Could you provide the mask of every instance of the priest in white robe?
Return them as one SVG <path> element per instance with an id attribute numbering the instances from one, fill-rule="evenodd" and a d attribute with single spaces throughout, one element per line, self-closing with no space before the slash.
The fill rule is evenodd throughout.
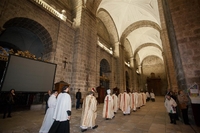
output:
<path id="1" fill-rule="evenodd" d="M 120 109 L 121 97 L 122 93 L 121 92 L 118 96 L 118 109 Z"/>
<path id="2" fill-rule="evenodd" d="M 125 116 L 126 114 L 130 115 L 130 97 L 128 93 L 127 95 L 126 89 L 122 95 L 121 93 L 121 97 L 120 108 L 122 111 Z"/>
<path id="3" fill-rule="evenodd" d="M 137 108 L 140 109 L 140 108 L 143 104 L 142 99 L 142 94 L 140 93 L 138 93 L 138 101 Z"/>
<path id="4" fill-rule="evenodd" d="M 52 94 L 49 98 L 47 104 L 48 102 L 48 108 L 45 115 L 42 125 L 40 129 L 39 133 L 48 133 L 51 126 L 54 121 L 53 117 L 56 105 L 56 97 L 58 93 L 57 91 L 52 91 Z"/>
<path id="5" fill-rule="evenodd" d="M 143 91 L 141 94 L 142 94 L 142 106 L 146 105 L 146 95 Z"/>
<path id="6" fill-rule="evenodd" d="M 55 111 L 53 117 L 54 121 L 49 131 L 49 133 L 70 133 L 70 125 L 69 123 L 71 115 L 71 98 L 69 94 L 68 95 L 69 91 L 69 85 L 67 85 L 62 88 L 62 93 L 59 94 L 57 100 Z"/>
<path id="7" fill-rule="evenodd" d="M 103 118 L 106 118 L 104 119 L 109 120 L 114 118 L 114 111 L 113 106 L 114 108 L 113 104 L 113 100 L 111 94 L 110 96 L 111 91 L 109 88 L 107 91 L 107 95 L 104 100 L 103 113 L 102 112 Z"/>
<path id="8" fill-rule="evenodd" d="M 116 90 L 112 95 L 113 100 L 113 104 L 114 114 L 116 114 L 118 110 L 119 106 L 118 108 L 118 98 L 116 94 Z"/>
<path id="9" fill-rule="evenodd" d="M 99 126 L 95 124 L 95 122 L 97 115 L 97 101 L 95 95 L 94 97 L 94 92 L 90 91 L 88 97 L 87 95 L 85 99 L 84 97 L 82 112 L 81 123 L 81 130 L 82 132 L 87 131 L 88 128 L 94 129 L 98 127 Z"/>
<path id="10" fill-rule="evenodd" d="M 131 96 L 131 109 L 135 112 L 137 110 L 138 98 L 138 93 L 137 92 L 133 92 Z"/>

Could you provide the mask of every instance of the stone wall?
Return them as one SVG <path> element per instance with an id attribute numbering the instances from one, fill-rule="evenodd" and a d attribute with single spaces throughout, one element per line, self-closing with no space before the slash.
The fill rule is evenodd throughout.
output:
<path id="1" fill-rule="evenodd" d="M 71 82 L 73 90 L 81 89 L 82 93 L 88 91 L 92 88 L 96 87 L 96 67 L 97 63 L 96 56 L 97 36 L 96 20 L 89 10 L 83 8 L 81 15 L 81 24 L 76 30 L 74 45 L 73 54 L 73 59 L 72 66 L 73 64 L 72 73 L 72 82 Z"/>
<path id="2" fill-rule="evenodd" d="M 9 20 L 14 18 L 29 19 L 38 23 L 43 26 L 43 28 L 47 30 L 50 35 L 51 41 L 52 39 L 52 44 L 48 46 L 44 47 L 46 48 L 45 50 L 51 52 L 44 54 L 44 59 L 48 59 L 50 62 L 55 63 L 57 64 L 57 68 L 55 82 L 57 82 L 61 80 L 63 80 L 67 82 L 71 82 L 71 77 L 69 76 L 71 73 L 71 67 L 73 49 L 74 37 L 74 31 L 72 28 L 70 21 L 64 22 L 50 13 L 46 11 L 42 8 L 38 6 L 34 3 L 30 1 L 18 0 L 20 1 L 6 1 L 2 2 L 1 13 L 0 20 L 1 18 L 0 24 L 1 28 Z M 67 58 L 69 63 L 67 65 L 65 70 L 63 62 L 65 57 Z M 29 29 L 34 29 L 34 27 L 37 28 L 37 25 L 30 25 L 33 26 Z M 39 28 L 37 32 L 41 32 Z M 24 23 L 24 25 L 29 25 L 25 23 Z M 41 38 L 44 39 L 45 41 L 45 38 Z"/>
<path id="3" fill-rule="evenodd" d="M 179 71 L 175 70 L 177 71 L 177 77 L 178 81 L 179 89 L 185 89 L 185 90 L 195 82 L 200 85 L 200 51 L 200 13 L 199 15 L 200 9 L 200 2 L 197 0 L 189 0 L 191 1 L 183 0 L 178 0 L 174 1 L 172 0 L 168 0 L 168 4 L 172 21 L 173 26 L 175 33 L 174 35 L 176 40 L 173 45 L 177 45 L 177 49 L 174 53 L 173 58 L 175 59 L 180 56 L 180 60 L 175 60 L 176 64 L 175 64 Z M 193 115 L 191 106 L 189 106 L 188 113 L 190 119 L 190 123 L 194 123 L 194 117 Z"/>
<path id="4" fill-rule="evenodd" d="M 161 87 L 163 87 L 159 89 L 161 89 L 162 96 L 163 94 L 164 96 L 168 86 L 167 83 L 165 68 L 163 60 L 160 59 L 160 58 L 153 56 L 146 58 L 143 62 L 142 69 L 143 67 L 143 80 L 142 78 L 144 85 L 146 82 L 147 77 L 151 78 L 149 77 L 151 77 L 151 73 L 155 73 L 155 77 L 157 78 L 160 77 L 161 79 Z M 150 89 L 149 91 L 151 91 Z"/>
<path id="5" fill-rule="evenodd" d="M 195 82 L 199 84 L 200 86 L 200 51 L 200 13 L 199 15 L 200 9 L 200 4 L 198 0 L 189 0 L 191 1 L 183 0 L 179 0 L 173 1 L 175 0 L 170 0 L 168 1 L 169 5 L 171 14 L 175 32 L 178 47 L 180 55 L 184 73 L 186 81 L 188 87 Z"/>

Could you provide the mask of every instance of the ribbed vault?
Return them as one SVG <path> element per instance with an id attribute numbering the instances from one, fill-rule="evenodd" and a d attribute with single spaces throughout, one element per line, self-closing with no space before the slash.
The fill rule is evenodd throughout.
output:
<path id="1" fill-rule="evenodd" d="M 149 56 L 157 56 L 163 60 L 162 53 L 163 49 L 162 42 L 160 35 L 162 28 L 161 29 L 160 19 L 157 0 L 122 0 L 124 1 L 118 0 L 102 0 L 98 8 L 97 13 L 97 17 L 102 20 L 108 30 L 111 39 L 111 43 L 115 44 L 119 39 L 120 44 L 124 46 L 125 53 L 124 56 L 125 60 L 131 59 L 132 57 L 136 59 L 135 55 L 138 55 L 139 59 L 139 64 L 141 64 L 142 60 Z"/>

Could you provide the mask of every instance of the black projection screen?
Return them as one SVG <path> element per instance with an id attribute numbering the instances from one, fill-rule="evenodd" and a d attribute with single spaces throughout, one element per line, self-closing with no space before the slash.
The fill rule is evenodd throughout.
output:
<path id="1" fill-rule="evenodd" d="M 10 55 L 9 58 L 8 64 L 6 69 L 5 74 L 3 77 L 3 81 L 1 87 L 1 91 L 8 91 L 13 88 L 15 91 L 28 92 L 46 92 L 49 90 L 53 89 L 54 85 L 54 81 L 57 64 L 49 63 L 32 59 L 22 57 L 13 55 Z"/>

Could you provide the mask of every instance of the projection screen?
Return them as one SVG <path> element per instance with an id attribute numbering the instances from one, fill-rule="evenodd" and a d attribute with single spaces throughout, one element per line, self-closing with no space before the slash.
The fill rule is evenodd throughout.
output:
<path id="1" fill-rule="evenodd" d="M 53 89 L 54 85 L 54 81 L 56 69 L 57 65 L 52 63 L 45 62 L 27 58 L 22 57 L 13 55 L 10 55 L 6 70 L 4 74 L 1 87 L 1 91 L 8 91 L 11 89 L 15 89 L 16 91 L 25 92 L 46 92 L 49 90 Z"/>

